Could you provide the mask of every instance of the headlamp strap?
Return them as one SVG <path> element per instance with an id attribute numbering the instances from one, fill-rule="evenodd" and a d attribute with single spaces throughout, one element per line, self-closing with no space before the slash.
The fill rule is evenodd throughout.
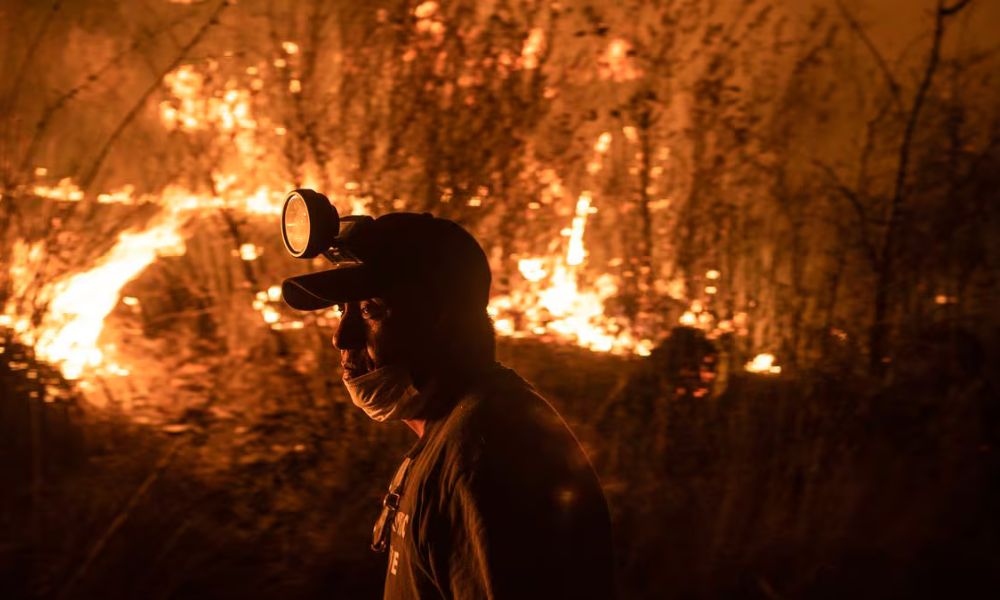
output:
<path id="1" fill-rule="evenodd" d="M 371 549 L 376 552 L 383 552 L 387 549 L 389 534 L 392 524 L 398 511 L 405 480 L 413 459 L 407 455 L 398 468 L 388 488 L 388 492 L 384 497 L 382 503 L 382 510 L 374 526 Z"/>

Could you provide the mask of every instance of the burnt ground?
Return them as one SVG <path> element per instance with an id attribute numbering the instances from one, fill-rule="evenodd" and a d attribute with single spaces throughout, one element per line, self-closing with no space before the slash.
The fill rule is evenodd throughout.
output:
<path id="1" fill-rule="evenodd" d="M 620 587 L 622 598 L 698 597 L 702 598 L 979 597 L 1000 585 L 997 395 L 983 372 L 954 377 L 931 372 L 879 386 L 842 374 L 802 373 L 773 378 L 733 375 L 723 395 L 705 399 L 678 398 L 654 361 L 630 360 L 528 341 L 502 342 L 499 358 L 536 384 L 575 428 L 603 478 L 616 520 Z M 189 410 L 171 424 L 137 424 L 119 410 L 82 410 L 71 387 L 8 339 L 0 369 L 3 385 L 0 406 L 0 598 L 379 598 L 384 560 L 366 549 L 382 489 L 412 436 L 400 426 L 377 426 L 358 416 L 338 388 L 331 391 L 333 402 L 305 410 L 270 406 L 254 411 Z"/>

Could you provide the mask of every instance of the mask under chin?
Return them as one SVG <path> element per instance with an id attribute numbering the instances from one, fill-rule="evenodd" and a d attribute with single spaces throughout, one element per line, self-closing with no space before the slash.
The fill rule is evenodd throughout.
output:
<path id="1" fill-rule="evenodd" d="M 360 408 L 372 419 L 379 422 L 414 418 L 420 414 L 426 405 L 426 400 L 415 387 L 408 367 L 400 364 L 381 367 L 357 377 L 343 380 L 354 405 Z"/>

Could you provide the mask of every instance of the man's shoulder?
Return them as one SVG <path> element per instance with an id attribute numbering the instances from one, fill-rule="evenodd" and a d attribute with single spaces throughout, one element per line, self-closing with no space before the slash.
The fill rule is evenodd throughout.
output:
<path id="1" fill-rule="evenodd" d="M 454 441 L 462 441 L 469 437 L 476 438 L 492 434 L 510 434 L 519 430 L 530 429 L 546 423 L 564 428 L 565 424 L 557 412 L 532 386 L 512 370 L 501 365 L 497 365 L 484 373 L 459 397 L 453 409 L 442 422 L 442 431 L 450 434 Z M 508 428 L 515 428 L 513 432 Z"/>
<path id="2" fill-rule="evenodd" d="M 497 590 L 496 595 L 515 597 L 538 597 L 539 587 L 555 588 L 545 596 L 609 597 L 612 579 L 611 532 L 607 506 L 594 472 L 565 422 L 545 399 L 512 371 L 502 367 L 487 373 L 458 398 L 449 415 L 436 422 L 428 434 L 427 455 L 420 456 L 429 476 L 421 480 L 419 509 L 414 520 L 425 527 L 414 539 L 424 540 L 430 556 L 443 556 L 445 562 L 468 574 L 469 555 L 477 558 L 477 567 L 487 569 L 486 583 Z M 449 583 L 476 587 L 470 594 L 481 595 L 476 583 L 460 578 Z M 475 549 L 475 553 L 455 549 Z"/>
<path id="3" fill-rule="evenodd" d="M 442 458 L 450 462 L 457 473 L 474 471 L 483 467 L 485 462 L 497 466 L 530 470 L 556 467 L 555 463 L 583 454 L 576 439 L 559 413 L 532 386 L 507 367 L 497 366 L 478 380 L 458 399 L 453 409 L 439 424 L 435 437 Z"/>

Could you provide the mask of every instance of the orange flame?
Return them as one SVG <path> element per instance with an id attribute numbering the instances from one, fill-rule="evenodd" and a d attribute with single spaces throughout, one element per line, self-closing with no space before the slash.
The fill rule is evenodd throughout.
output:
<path id="1" fill-rule="evenodd" d="M 123 232 L 109 252 L 90 270 L 69 276 L 45 286 L 39 295 L 51 299 L 39 325 L 33 329 L 28 328 L 24 317 L 18 318 L 9 304 L 4 313 L 13 324 L 15 331 L 34 347 L 39 357 L 58 365 L 67 379 L 79 379 L 86 370 L 99 367 L 104 357 L 98 343 L 104 320 L 118 302 L 121 288 L 161 254 L 184 252 L 184 243 L 178 232 L 179 224 L 175 215 L 169 214 L 144 230 Z M 10 271 L 15 284 L 25 272 L 16 268 Z M 27 250 L 28 258 L 39 251 L 40 245 Z M 121 367 L 109 364 L 111 371 L 121 373 Z"/>
<path id="2" fill-rule="evenodd" d="M 775 375 L 780 374 L 782 370 L 780 366 L 775 364 L 776 360 L 775 355 L 768 353 L 762 353 L 757 355 L 750 361 L 744 367 L 746 371 L 760 374 Z"/>
<path id="3" fill-rule="evenodd" d="M 39 356 L 58 364 L 67 378 L 84 378 L 90 374 L 127 374 L 98 343 L 105 319 L 119 300 L 122 288 L 160 255 L 185 251 L 180 229 L 191 212 L 220 207 L 244 213 L 271 216 L 279 216 L 288 184 L 245 176 L 238 168 L 211 173 L 215 194 L 197 194 L 180 187 L 168 187 L 156 198 L 137 196 L 132 185 L 98 195 L 98 202 L 128 204 L 154 202 L 164 207 L 164 212 L 144 229 L 122 233 L 110 251 L 91 269 L 52 283 L 43 290 L 50 307 L 36 328 L 11 305 L 5 306 L 0 321 L 35 346 Z M 636 333 L 627 321 L 607 315 L 606 306 L 619 292 L 617 280 L 612 274 L 593 274 L 586 270 L 588 255 L 585 239 L 589 215 L 597 211 L 591 191 L 582 191 L 576 199 L 571 223 L 561 233 L 567 238 L 563 251 L 551 255 L 518 257 L 519 278 L 509 293 L 492 297 L 489 308 L 499 334 L 514 337 L 535 336 L 573 343 L 595 351 L 649 355 L 654 342 Z M 256 136 L 286 136 L 286 126 L 253 115 L 252 90 L 262 90 L 264 62 L 246 69 L 249 90 L 227 84 L 226 89 L 214 95 L 195 66 L 183 65 L 164 78 L 170 97 L 158 105 L 163 126 L 186 133 L 216 131 L 232 142 L 241 165 L 257 165 L 266 152 Z M 720 272 L 714 269 L 705 273 L 704 302 L 695 299 L 679 322 L 711 332 L 746 332 L 746 313 L 717 322 L 709 308 L 720 287 Z M 627 41 L 615 38 L 601 55 L 598 67 L 602 78 L 625 82 L 641 75 Z M 279 308 L 280 288 L 272 285 L 253 296 L 252 305 L 265 326 L 275 329 L 302 329 L 303 320 L 288 320 Z M 501 57 L 498 63 L 524 69 L 535 69 L 547 43 L 543 30 L 533 29 L 525 40 L 519 56 Z M 437 40 L 445 30 L 438 2 L 424 1 L 412 10 L 418 30 Z M 39 181 L 32 190 L 39 196 L 68 203 L 81 200 L 84 194 L 69 178 L 51 182 Z M 615 137 L 609 130 L 598 135 L 586 164 L 586 172 L 594 177 L 605 168 Z M 327 194 L 337 204 L 350 206 L 353 214 L 368 214 L 370 203 L 358 182 L 346 181 L 343 194 Z M 19 243 L 11 272 L 15 287 L 31 279 L 30 265 L 42 248 Z M 565 190 L 558 174 L 552 168 L 543 172 L 545 185 L 537 202 L 529 204 L 530 210 L 565 199 Z M 293 68 L 301 49 L 292 41 L 281 43 L 282 53 L 270 62 L 278 68 Z M 760 354 L 745 366 L 750 372 L 781 373 L 772 354 Z M 246 262 L 258 259 L 261 249 L 253 243 L 245 243 L 235 253 Z M 467 202 L 474 207 L 488 202 L 489 189 L 482 188 Z M 621 133 L 627 142 L 636 143 L 638 134 L 634 126 L 623 126 Z M 338 317 L 333 310 L 316 317 L 316 324 L 325 325 Z M 302 92 L 299 79 L 288 78 L 289 94 Z M 49 171 L 39 166 L 35 177 L 46 178 Z M 138 300 L 127 296 L 120 301 L 133 306 Z M 306 177 L 302 187 L 318 187 Z M 681 298 L 685 292 L 668 294 Z"/>
<path id="4" fill-rule="evenodd" d="M 627 325 L 605 316 L 605 302 L 619 291 L 612 275 L 600 275 L 587 289 L 581 289 L 579 282 L 579 269 L 585 261 L 587 254 L 584 239 L 587 217 L 593 210 L 591 193 L 583 192 L 578 199 L 572 223 L 567 232 L 569 238 L 565 256 L 523 258 L 518 261 L 519 270 L 526 283 L 508 294 L 494 297 L 489 306 L 498 333 L 507 336 L 522 337 L 530 335 L 554 338 L 574 343 L 595 351 L 648 355 L 652 347 L 652 340 L 638 338 L 628 331 Z"/>

